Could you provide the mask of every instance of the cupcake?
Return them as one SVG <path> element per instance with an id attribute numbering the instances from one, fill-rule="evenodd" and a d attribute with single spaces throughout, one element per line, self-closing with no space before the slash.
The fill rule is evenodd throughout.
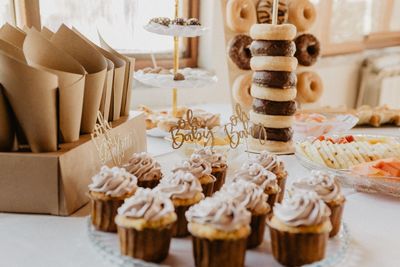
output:
<path id="1" fill-rule="evenodd" d="M 236 172 L 233 178 L 233 181 L 244 180 L 255 184 L 261 187 L 268 196 L 268 200 L 267 201 L 271 208 L 275 204 L 277 197 L 278 192 L 279 194 L 280 189 L 277 182 L 276 175 L 262 167 L 259 163 L 246 163 L 242 165 L 241 169 Z"/>
<path id="2" fill-rule="evenodd" d="M 172 235 L 172 228 L 177 218 L 172 201 L 164 195 L 156 193 L 150 189 L 146 188 L 139 188 L 135 195 L 125 200 L 124 204 L 118 209 L 118 214 L 115 219 L 117 225 L 121 255 L 129 256 L 147 261 L 156 262 L 161 262 L 168 256 L 169 248 Z"/>
<path id="3" fill-rule="evenodd" d="M 286 266 L 299 266 L 312 263 L 323 259 L 325 255 L 326 246 L 330 232 L 332 228 L 329 217 L 330 215 L 330 209 L 318 196 L 314 191 L 295 190 L 280 203 L 276 204 L 273 210 L 273 216 L 269 222 L 269 226 L 271 239 L 272 254 L 277 261 Z"/>
<path id="4" fill-rule="evenodd" d="M 117 214 L 117 210 L 123 203 L 125 198 L 129 197 L 134 194 L 137 188 L 137 178 L 133 175 L 127 172 L 125 169 L 116 167 L 110 168 L 103 166 L 98 174 L 92 177 L 92 182 L 89 186 L 89 196 L 91 200 L 91 219 L 92 223 L 97 230 L 109 232 L 116 232 L 117 230 L 114 220 Z"/>
<path id="5" fill-rule="evenodd" d="M 189 235 L 187 227 L 187 221 L 185 216 L 185 212 L 189 209 L 189 207 L 197 203 L 204 198 L 201 185 L 198 179 L 191 174 L 183 171 L 178 171 L 169 176 L 163 178 L 158 186 L 154 190 L 157 192 L 165 195 L 172 200 L 177 216 L 177 221 L 173 228 L 173 236 L 179 237 L 183 237 Z"/>
<path id="6" fill-rule="evenodd" d="M 232 200 L 220 197 L 210 197 L 203 200 L 199 203 L 191 207 L 186 213 L 186 217 L 189 222 L 188 229 L 192 236 L 194 258 L 196 267 L 220 267 L 225 266 L 236 267 L 240 267 L 244 266 L 247 240 L 251 230 L 249 224 L 251 219 L 251 215 L 244 206 L 238 204 Z"/>
<path id="7" fill-rule="evenodd" d="M 221 190 L 216 194 L 231 198 L 239 204 L 245 206 L 248 211 L 251 212 L 251 220 L 250 224 L 251 228 L 251 233 L 248 239 L 247 244 L 247 248 L 254 248 L 258 246 L 262 243 L 264 235 L 266 218 L 271 209 L 267 202 L 268 197 L 264 192 L 262 188 L 258 186 L 253 183 L 242 180 L 238 180 L 237 182 L 230 183 L 223 186 Z"/>
<path id="8" fill-rule="evenodd" d="M 181 171 L 188 172 L 192 174 L 199 180 L 203 190 L 204 196 L 211 196 L 213 193 L 213 188 L 216 178 L 210 174 L 212 171 L 211 164 L 196 154 L 193 154 L 189 160 L 185 161 L 179 166 L 175 168 L 172 172 L 176 172 Z"/>
<path id="9" fill-rule="evenodd" d="M 156 187 L 162 177 L 162 174 L 160 164 L 146 152 L 142 152 L 140 153 L 134 153 L 127 163 L 123 165 L 126 170 L 137 177 L 138 181 L 138 186 L 146 188 L 152 188 Z"/>
<path id="10" fill-rule="evenodd" d="M 341 191 L 340 183 L 334 178 L 336 177 L 325 172 L 317 171 L 312 171 L 311 176 L 306 178 L 300 179 L 294 182 L 292 187 L 296 188 L 315 191 L 319 197 L 327 204 L 331 211 L 330 219 L 332 225 L 332 229 L 330 233 L 330 237 L 334 237 L 338 233 L 340 229 L 342 216 L 344 208 L 345 198 Z"/>
<path id="11" fill-rule="evenodd" d="M 267 151 L 263 151 L 257 156 L 250 161 L 255 162 L 261 165 L 269 171 L 273 172 L 276 176 L 280 190 L 280 191 L 277 196 L 277 202 L 281 202 L 283 198 L 285 190 L 286 181 L 288 175 L 285 169 L 284 164 L 276 155 L 268 153 Z"/>
<path id="12" fill-rule="evenodd" d="M 219 191 L 225 182 L 226 175 L 228 166 L 227 165 L 226 161 L 226 157 L 222 154 L 215 151 L 210 147 L 205 148 L 194 151 L 193 155 L 194 154 L 198 155 L 205 160 L 211 164 L 212 171 L 211 173 L 216 179 L 216 180 L 213 187 L 213 192 Z"/>

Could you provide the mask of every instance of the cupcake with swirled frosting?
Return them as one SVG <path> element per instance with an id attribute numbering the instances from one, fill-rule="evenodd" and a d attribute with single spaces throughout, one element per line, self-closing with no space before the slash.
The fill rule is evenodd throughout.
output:
<path id="1" fill-rule="evenodd" d="M 251 218 L 251 213 L 242 205 L 232 200 L 222 197 L 214 196 L 205 199 L 190 208 L 186 213 L 186 217 L 189 223 L 188 226 L 189 231 L 192 235 L 194 259 L 196 267 L 204 267 L 225 266 L 240 267 L 244 266 L 247 240 L 251 230 L 249 225 Z"/>
<path id="2" fill-rule="evenodd" d="M 257 156 L 250 159 L 250 162 L 258 163 L 259 164 L 269 171 L 273 172 L 276 176 L 280 190 L 280 191 L 277 196 L 277 202 L 281 202 L 283 198 L 284 195 L 286 182 L 288 174 L 286 170 L 285 171 L 284 163 L 280 160 L 278 159 L 277 155 L 272 154 L 267 151 L 263 151 L 258 155 Z"/>
<path id="3" fill-rule="evenodd" d="M 269 222 L 272 252 L 275 259 L 282 264 L 286 266 L 299 266 L 322 260 L 325 255 L 326 246 L 330 232 L 332 228 L 329 217 L 331 212 L 329 208 L 319 196 L 315 192 L 302 190 L 293 190 L 281 203 L 277 203 L 273 210 L 273 216 Z"/>
<path id="4" fill-rule="evenodd" d="M 247 244 L 247 248 L 253 248 L 258 246 L 262 243 L 264 235 L 265 227 L 265 222 L 268 215 L 271 209 L 267 202 L 268 197 L 264 192 L 262 188 L 253 183 L 242 180 L 238 180 L 238 181 L 226 184 L 222 187 L 220 191 L 216 193 L 219 196 L 226 197 L 231 199 L 239 204 L 245 206 L 247 210 L 251 212 L 251 220 L 250 224 L 251 228 L 251 233 L 248 239 Z"/>
<path id="5" fill-rule="evenodd" d="M 116 167 L 110 168 L 106 166 L 103 166 L 98 174 L 92 177 L 92 182 L 89 186 L 89 196 L 91 200 L 91 220 L 93 225 L 97 230 L 111 232 L 116 232 L 117 228 L 114 222 L 115 217 L 117 213 L 117 208 L 122 205 L 124 199 L 134 194 L 137 188 L 137 178 L 133 175 L 127 172 L 125 169 Z"/>
<path id="6" fill-rule="evenodd" d="M 228 167 L 225 155 L 221 153 L 217 152 L 210 147 L 206 147 L 194 151 L 193 154 L 199 155 L 202 158 L 211 164 L 212 171 L 211 173 L 216 179 L 216 180 L 213 187 L 213 192 L 219 191 L 225 182 L 227 170 Z"/>
<path id="7" fill-rule="evenodd" d="M 277 179 L 275 174 L 267 170 L 257 163 L 251 163 L 249 162 L 242 165 L 241 169 L 236 172 L 233 178 L 233 181 L 244 180 L 255 184 L 261 187 L 268 196 L 268 200 L 267 201 L 272 208 L 275 203 L 277 198 L 277 194 L 279 193 L 280 189 L 278 184 Z"/>
<path id="8" fill-rule="evenodd" d="M 318 171 L 312 171 L 310 176 L 297 180 L 291 185 L 295 188 L 314 191 L 328 206 L 330 208 L 331 212 L 330 218 L 332 226 L 332 230 L 330 233 L 330 237 L 333 237 L 339 232 L 341 224 L 342 216 L 344 208 L 345 198 L 341 191 L 341 187 L 337 179 L 335 179 L 335 176 L 326 172 Z"/>
<path id="9" fill-rule="evenodd" d="M 123 165 L 126 170 L 137 177 L 138 181 L 138 186 L 146 188 L 152 188 L 156 187 L 162 177 L 161 167 L 159 163 L 152 157 L 148 153 L 144 152 L 134 153 L 127 163 Z"/>
<path id="10" fill-rule="evenodd" d="M 118 228 L 118 232 L 121 254 L 123 255 L 141 259 L 147 261 L 156 262 L 160 262 L 168 256 L 169 248 L 172 235 L 172 228 L 177 218 L 172 201 L 166 195 L 159 194 L 148 188 L 139 188 L 135 194 L 131 197 L 126 199 L 124 203 L 118 210 L 118 214 L 115 220 Z"/>
<path id="11" fill-rule="evenodd" d="M 203 194 L 206 196 L 211 196 L 213 193 L 213 188 L 216 178 L 212 174 L 212 169 L 211 164 L 200 156 L 201 155 L 193 154 L 192 155 L 189 160 L 184 161 L 171 172 L 176 172 L 181 171 L 190 173 L 196 177 L 199 181 L 201 185 L 203 190 Z"/>
<path id="12" fill-rule="evenodd" d="M 185 216 L 185 212 L 193 205 L 197 203 L 202 200 L 204 196 L 202 192 L 202 188 L 199 180 L 190 173 L 181 171 L 178 171 L 174 173 L 161 179 L 160 184 L 153 190 L 156 192 L 164 195 L 171 199 L 174 205 L 177 216 L 177 221 L 173 228 L 173 236 L 179 237 L 183 237 L 189 235 L 187 227 L 187 221 Z"/>

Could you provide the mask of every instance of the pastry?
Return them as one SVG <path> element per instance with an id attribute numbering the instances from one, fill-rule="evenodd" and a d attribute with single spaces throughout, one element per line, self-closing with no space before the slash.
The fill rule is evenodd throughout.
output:
<path id="1" fill-rule="evenodd" d="M 201 26 L 201 24 L 197 18 L 189 18 L 191 19 L 187 19 L 186 24 L 186 25 L 191 26 Z"/>
<path id="2" fill-rule="evenodd" d="M 294 188 L 314 191 L 325 203 L 329 207 L 331 211 L 330 219 L 332 226 L 329 236 L 334 237 L 339 232 L 341 225 L 342 216 L 344 208 L 345 198 L 341 191 L 341 187 L 339 183 L 335 178 L 335 176 L 325 172 L 313 170 L 310 176 L 296 181 L 292 184 Z"/>
<path id="3" fill-rule="evenodd" d="M 250 233 L 250 228 L 249 224 L 251 219 L 251 213 L 242 205 L 238 205 L 235 201 L 219 197 L 207 198 L 193 206 L 186 212 L 186 217 L 189 223 L 188 228 L 192 236 L 195 267 L 219 267 L 223 266 L 238 267 L 244 267 L 247 239 Z"/>
<path id="4" fill-rule="evenodd" d="M 176 172 L 181 171 L 188 172 L 192 174 L 199 180 L 203 190 L 204 196 L 211 196 L 213 193 L 213 188 L 216 178 L 212 174 L 212 169 L 211 164 L 200 156 L 193 153 L 189 160 L 183 161 L 179 166 L 172 170 L 172 172 Z"/>
<path id="5" fill-rule="evenodd" d="M 275 101 L 290 101 L 295 99 L 297 95 L 297 92 L 296 88 L 290 88 L 283 90 L 280 88 L 274 88 L 262 87 L 253 83 L 250 90 L 251 96 L 255 98 L 268 100 Z"/>
<path id="6" fill-rule="evenodd" d="M 273 0 L 260 0 L 257 5 L 257 13 L 258 23 L 265 23 L 272 24 L 272 20 Z M 278 24 L 282 24 L 286 22 L 288 18 L 288 13 L 287 0 L 279 0 L 278 13 L 278 21 L 277 19 Z"/>
<path id="7" fill-rule="evenodd" d="M 280 71 L 291 72 L 296 70 L 298 63 L 296 58 L 295 57 L 273 56 L 256 56 L 251 58 L 250 62 L 250 66 L 253 71 Z"/>
<path id="8" fill-rule="evenodd" d="M 182 18 L 176 18 L 170 21 L 172 22 L 169 24 L 173 25 L 184 26 L 186 25 L 186 19 Z"/>
<path id="9" fill-rule="evenodd" d="M 251 53 L 253 57 L 256 56 L 276 56 L 293 57 L 295 53 L 296 49 L 296 44 L 292 41 L 276 41 L 260 40 L 256 40 L 251 43 L 250 48 Z"/>
<path id="10" fill-rule="evenodd" d="M 253 111 L 259 113 L 259 114 L 270 115 L 279 115 L 290 116 L 295 114 L 296 112 L 297 106 L 295 101 L 274 101 L 262 99 L 254 98 L 253 101 L 252 108 L 253 106 Z"/>
<path id="11" fill-rule="evenodd" d="M 168 256 L 169 248 L 172 235 L 172 228 L 175 223 L 177 218 L 172 201 L 164 195 L 156 193 L 150 189 L 139 188 L 135 195 L 125 200 L 124 204 L 118 209 L 118 214 L 115 220 L 118 228 L 118 232 L 121 254 L 125 256 L 129 256 L 146 261 L 155 262 L 161 262 Z"/>
<path id="12" fill-rule="evenodd" d="M 249 73 L 247 74 L 243 74 L 237 77 L 234 82 L 232 87 L 233 93 L 233 97 L 235 101 L 245 108 L 250 108 L 253 100 L 251 95 L 250 93 L 252 82 L 252 75 L 253 74 Z"/>
<path id="13" fill-rule="evenodd" d="M 297 31 L 295 26 L 291 24 L 271 25 L 273 24 L 255 24 L 251 27 L 250 32 L 250 37 L 255 40 L 281 41 L 292 41 L 296 36 Z"/>
<path id="14" fill-rule="evenodd" d="M 257 22 L 257 18 L 255 5 L 254 5 L 252 0 L 228 0 L 226 7 L 226 23 L 229 28 L 234 32 L 241 33 L 248 32 L 251 26 Z"/>
<path id="15" fill-rule="evenodd" d="M 139 187 L 150 188 L 154 188 L 159 182 L 162 177 L 161 167 L 159 163 L 146 152 L 139 153 L 134 153 L 131 157 L 126 164 L 122 165 L 128 172 L 137 177 L 137 183 Z"/>
<path id="16" fill-rule="evenodd" d="M 211 164 L 212 171 L 211 173 L 216 179 L 216 180 L 213 187 L 213 192 L 220 190 L 220 188 L 224 185 L 226 177 L 228 167 L 225 155 L 222 154 L 217 152 L 210 147 L 206 147 L 206 148 L 199 149 L 194 151 L 193 154 L 199 155 L 202 158 Z"/>
<path id="17" fill-rule="evenodd" d="M 168 26 L 170 25 L 171 21 L 169 18 L 163 17 L 159 17 L 155 18 L 152 18 L 150 21 L 150 23 L 153 23 L 161 25 L 169 27 Z"/>
<path id="18" fill-rule="evenodd" d="M 251 223 L 250 221 L 251 233 L 247 242 L 247 248 L 254 248 L 260 245 L 263 241 L 264 234 L 265 228 L 265 223 L 267 216 L 271 210 L 270 206 L 268 205 L 267 200 L 268 196 L 264 192 L 262 188 L 258 186 L 253 183 L 242 180 L 238 180 L 238 181 L 224 185 L 219 193 L 222 197 L 227 197 L 231 199 L 241 205 L 245 206 L 248 211 L 251 212 Z"/>
<path id="19" fill-rule="evenodd" d="M 273 210 L 273 216 L 269 222 L 272 253 L 275 259 L 284 266 L 300 266 L 322 260 L 325 256 L 325 252 L 329 234 L 332 228 L 329 218 L 330 214 L 329 207 L 318 196 L 315 192 L 299 190 L 294 191 L 280 203 L 276 204 Z"/>
<path id="20" fill-rule="evenodd" d="M 319 100 L 322 95 L 323 91 L 323 85 L 322 81 L 320 77 L 316 72 L 310 71 L 306 71 L 299 73 L 297 76 L 298 83 L 297 84 L 297 99 L 302 103 L 313 103 Z"/>
<path id="21" fill-rule="evenodd" d="M 298 0 L 294 1 L 290 1 L 288 6 L 289 8 L 289 14 L 288 21 L 296 26 L 297 30 L 300 32 L 306 31 L 310 29 L 314 23 L 317 15 L 316 10 L 313 4 L 308 0 Z"/>
<path id="22" fill-rule="evenodd" d="M 308 33 L 306 34 L 302 34 L 297 37 L 294 41 L 296 45 L 296 49 L 295 56 L 298 60 L 299 64 L 305 66 L 310 66 L 315 64 L 320 54 L 320 44 L 319 40 L 313 35 Z"/>
<path id="23" fill-rule="evenodd" d="M 228 51 L 229 56 L 232 61 L 239 69 L 246 70 L 250 70 L 250 64 L 251 54 L 249 49 L 251 42 L 252 44 L 252 39 L 247 35 L 241 34 L 240 35 L 236 35 L 229 43 L 229 53 Z"/>
<path id="24" fill-rule="evenodd" d="M 108 168 L 107 166 L 103 166 L 98 174 L 92 177 L 92 182 L 89 186 L 89 195 L 91 202 L 91 221 L 93 225 L 97 230 L 109 232 L 116 232 L 117 230 L 114 220 L 117 214 L 117 210 L 123 203 L 125 198 L 127 198 L 134 194 L 137 188 L 137 178 L 126 171 L 125 169 L 116 167 L 112 168 Z"/>
<path id="25" fill-rule="evenodd" d="M 187 221 L 185 216 L 185 212 L 189 209 L 189 207 L 197 203 L 204 198 L 201 185 L 198 179 L 191 174 L 183 171 L 179 171 L 163 178 L 158 186 L 153 190 L 156 192 L 165 195 L 172 200 L 177 216 L 177 220 L 173 227 L 173 236 L 178 237 L 183 237 L 189 235 L 187 227 Z"/>
<path id="26" fill-rule="evenodd" d="M 185 80 L 185 76 L 181 73 L 178 72 L 174 74 L 173 80 L 178 81 L 180 81 Z"/>
<path id="27" fill-rule="evenodd" d="M 292 72 L 276 71 L 257 71 L 253 73 L 253 83 L 261 87 L 274 88 L 288 89 L 293 87 L 296 86 L 297 80 L 297 78 L 296 73 Z"/>
<path id="28" fill-rule="evenodd" d="M 279 186 L 277 182 L 277 178 L 275 174 L 269 171 L 259 164 L 254 162 L 246 162 L 241 166 L 240 170 L 236 171 L 232 180 L 233 181 L 243 180 L 246 181 L 251 182 L 262 188 L 268 196 L 268 200 L 267 201 L 270 206 L 273 207 L 277 199 L 277 195 L 280 190 Z"/>

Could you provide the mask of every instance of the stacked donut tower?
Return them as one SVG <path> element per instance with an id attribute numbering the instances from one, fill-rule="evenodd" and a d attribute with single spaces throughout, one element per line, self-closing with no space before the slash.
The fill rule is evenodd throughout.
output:
<path id="1" fill-rule="evenodd" d="M 250 64 L 253 71 L 254 71 L 251 88 L 251 95 L 253 98 L 252 110 L 250 112 L 250 120 L 255 126 L 249 138 L 249 149 L 255 152 L 265 150 L 276 153 L 292 153 L 294 149 L 292 139 L 293 132 L 291 128 L 296 110 L 296 72 L 298 61 L 295 56 L 296 47 L 293 41 L 297 33 L 296 27 L 292 24 L 278 24 L 278 0 L 274 0 L 273 5 L 272 24 L 254 24 L 250 30 L 250 35 L 253 41 L 250 48 L 252 56 Z"/>

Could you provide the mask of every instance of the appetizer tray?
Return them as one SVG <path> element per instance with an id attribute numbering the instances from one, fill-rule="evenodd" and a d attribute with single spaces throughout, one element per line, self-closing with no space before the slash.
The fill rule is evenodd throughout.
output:
<path id="1" fill-rule="evenodd" d="M 140 260 L 120 255 L 118 240 L 117 234 L 100 232 L 95 230 L 88 217 L 87 224 L 87 228 L 89 239 L 99 253 L 114 266 L 135 267 L 153 267 L 166 266 L 183 267 L 194 266 L 192 254 L 192 243 L 190 237 L 186 238 L 173 238 L 171 244 L 168 258 L 163 263 L 159 264 L 150 263 Z M 343 223 L 340 232 L 336 237 L 329 240 L 325 259 L 306 266 L 311 267 L 329 267 L 340 266 L 348 254 L 350 243 L 350 237 L 347 225 Z M 264 242 L 257 249 L 247 250 L 245 267 L 259 267 L 261 262 L 265 266 L 277 267 L 282 266 L 274 260 L 270 250 L 269 239 L 270 241 L 268 228 L 267 227 Z"/>
<path id="2" fill-rule="evenodd" d="M 160 24 L 154 23 L 150 23 L 146 25 L 145 24 L 144 29 L 150 32 L 155 33 L 161 35 L 171 36 L 182 37 L 195 37 L 203 35 L 207 30 L 208 29 L 202 26 L 187 26 L 173 25 L 165 26 Z"/>
<path id="3" fill-rule="evenodd" d="M 347 187 L 351 187 L 358 191 L 370 193 L 379 193 L 396 197 L 400 197 L 400 177 L 396 176 L 371 173 L 366 174 L 366 168 L 376 162 L 384 162 L 391 159 L 400 160 L 400 138 L 393 136 L 369 135 L 360 135 L 340 136 L 334 135 L 327 137 L 323 140 L 319 138 L 310 138 L 296 143 L 296 156 L 300 163 L 306 168 L 312 170 L 321 170 L 329 172 L 337 176 L 343 185 Z M 332 143 L 328 140 L 343 140 L 338 143 Z M 346 143 L 345 138 L 355 139 L 353 141 Z"/>

